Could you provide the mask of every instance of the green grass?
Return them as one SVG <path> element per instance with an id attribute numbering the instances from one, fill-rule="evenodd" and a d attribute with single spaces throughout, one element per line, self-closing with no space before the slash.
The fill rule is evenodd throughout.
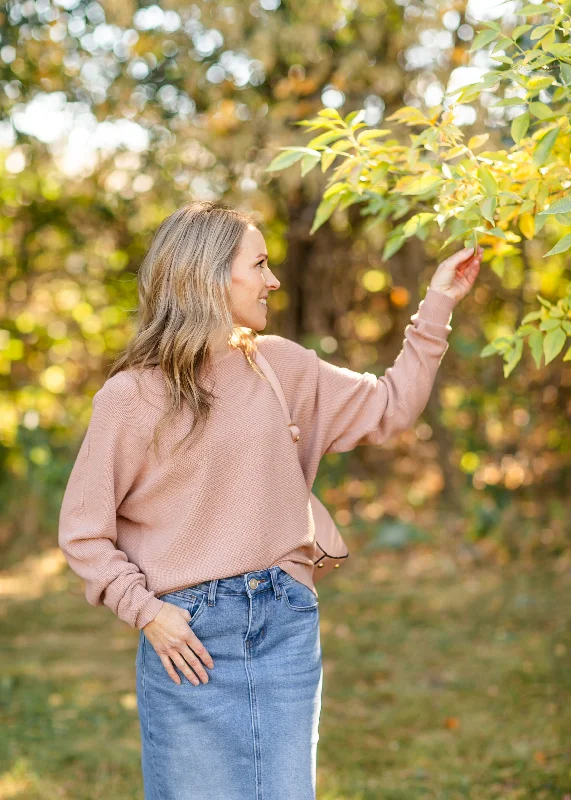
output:
<path id="1" fill-rule="evenodd" d="M 454 570 L 446 559 L 421 553 L 364 560 L 355 557 L 339 573 L 319 584 L 324 664 L 324 688 L 318 759 L 318 800 L 513 800 L 521 798 L 571 800 L 571 572 L 546 567 L 535 570 L 484 568 L 463 572 Z M 138 634 L 104 608 L 93 609 L 84 599 L 82 584 L 69 571 L 45 582 L 37 597 L 3 599 L 0 695 L 3 716 L 0 758 L 0 800 L 128 800 L 143 797 L 139 755 L 139 734 L 135 695 L 135 660 Z"/>

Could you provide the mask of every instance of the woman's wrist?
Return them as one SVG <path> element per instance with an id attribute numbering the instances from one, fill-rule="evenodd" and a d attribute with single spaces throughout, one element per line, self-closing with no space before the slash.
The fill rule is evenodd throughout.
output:
<path id="1" fill-rule="evenodd" d="M 446 297 L 455 305 L 459 302 L 457 301 L 456 297 L 444 290 L 431 286 L 430 285 L 426 291 L 434 292 L 440 295 L 444 295 Z"/>
<path id="2" fill-rule="evenodd" d="M 421 302 L 417 313 L 419 318 L 425 319 L 445 325 L 449 323 L 453 311 L 457 303 L 457 301 L 446 293 L 429 287 L 427 290 L 425 298 Z"/>

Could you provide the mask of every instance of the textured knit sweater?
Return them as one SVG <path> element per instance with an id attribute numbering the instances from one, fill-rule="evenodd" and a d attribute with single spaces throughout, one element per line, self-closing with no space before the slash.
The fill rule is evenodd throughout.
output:
<path id="1" fill-rule="evenodd" d="M 300 439 L 294 443 L 273 387 L 253 371 L 240 349 L 229 349 L 214 357 L 210 372 L 215 399 L 211 414 L 198 436 L 171 456 L 168 451 L 188 433 L 193 414 L 186 402 L 172 425 L 164 427 L 157 458 L 151 444 L 154 430 L 166 407 L 166 388 L 161 368 L 121 371 L 106 381 L 93 398 L 91 419 L 67 483 L 60 510 L 58 540 L 71 569 L 85 581 L 88 603 L 108 606 L 122 621 L 140 629 L 155 618 L 165 602 L 156 596 L 210 580 L 278 566 L 317 593 L 313 580 L 314 527 L 309 497 L 322 455 L 350 451 L 358 445 L 380 445 L 413 425 L 426 406 L 439 365 L 448 347 L 451 316 L 456 301 L 431 288 L 405 329 L 403 347 L 393 366 L 381 377 L 336 366 L 318 357 L 315 351 L 278 335 L 261 335 L 256 338 L 257 348 L 269 360 L 281 383 L 293 421 L 300 429 Z"/>

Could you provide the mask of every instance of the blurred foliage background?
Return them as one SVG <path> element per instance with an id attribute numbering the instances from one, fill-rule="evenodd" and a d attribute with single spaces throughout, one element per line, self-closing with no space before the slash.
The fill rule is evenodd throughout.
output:
<path id="1" fill-rule="evenodd" d="M 163 218 L 188 199 L 221 199 L 256 215 L 282 288 L 271 294 L 267 330 L 295 339 L 338 365 L 382 375 L 401 349 L 404 331 L 443 255 L 438 234 L 408 238 L 388 260 L 382 259 L 394 222 L 368 226 L 358 207 L 337 208 L 325 224 L 310 235 L 327 177 L 320 170 L 267 172 L 279 148 L 307 144 L 298 123 L 329 107 L 345 114 L 362 108 L 365 125 L 375 128 L 404 104 L 425 110 L 442 103 L 446 90 L 476 82 L 493 64 L 486 46 L 470 50 L 483 20 L 509 21 L 523 3 L 488 0 L 262 0 L 180 3 L 13 0 L 0 6 L 0 192 L 2 199 L 0 259 L 0 538 L 6 643 L 2 697 L 16 734 L 4 750 L 0 797 L 139 797 L 132 687 L 132 631 L 88 606 L 57 548 L 57 519 L 63 489 L 89 420 L 92 394 L 103 384 L 107 367 L 131 337 L 136 315 L 136 272 L 154 231 Z M 568 743 L 563 745 L 561 692 L 569 685 L 559 665 L 571 643 L 565 600 L 571 567 L 570 368 L 560 357 L 538 367 L 527 351 L 507 379 L 500 358 L 480 359 L 482 348 L 512 330 L 541 297 L 555 304 L 569 292 L 569 254 L 544 255 L 561 236 L 562 226 L 548 223 L 540 237 L 524 238 L 517 249 L 494 244 L 473 291 L 453 314 L 453 332 L 427 408 L 414 427 L 384 446 L 324 457 L 315 487 L 347 538 L 353 561 L 321 591 L 327 674 L 336 673 L 326 689 L 321 784 L 323 798 L 571 797 Z M 515 106 L 494 107 L 493 86 L 462 105 L 453 121 L 470 137 L 488 133 L 497 147 L 510 145 Z M 355 735 L 340 760 L 335 721 L 347 700 Z M 492 710 L 504 693 L 513 739 L 497 741 L 499 722 Z M 114 643 L 120 675 L 112 685 L 100 676 L 109 640 Z M 392 666 L 372 656 L 389 623 Z M 446 686 L 461 709 L 473 706 L 472 727 L 438 694 Z M 127 749 L 106 753 L 104 741 L 117 723 Z M 368 666 L 347 665 L 347 640 Z M 57 756 L 48 742 L 59 732 L 69 748 Z M 357 633 L 339 621 L 353 613 L 364 621 Z M 61 654 L 73 652 L 77 667 L 61 669 Z M 112 760 L 119 752 L 128 762 L 126 777 Z M 444 642 L 437 618 L 441 611 L 450 625 Z M 520 699 L 527 689 L 537 701 L 533 708 Z M 496 626 L 500 609 L 505 609 L 502 639 Z M 544 669 L 535 670 L 533 653 L 539 653 Z M 428 662 L 435 675 L 423 685 Z"/>

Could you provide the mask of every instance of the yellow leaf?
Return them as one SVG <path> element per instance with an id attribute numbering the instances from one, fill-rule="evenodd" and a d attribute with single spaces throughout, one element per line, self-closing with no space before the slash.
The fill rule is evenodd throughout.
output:
<path id="1" fill-rule="evenodd" d="M 473 150 L 483 145 L 489 138 L 489 133 L 484 133 L 486 134 L 477 135 L 470 138 L 467 144 L 469 149 Z"/>
<path id="2" fill-rule="evenodd" d="M 408 125 L 425 124 L 429 124 L 429 120 L 425 116 L 419 108 L 411 106 L 406 106 L 399 109 L 390 116 L 386 118 L 386 121 L 395 121 L 402 122 Z"/>
<path id="3" fill-rule="evenodd" d="M 527 212 L 520 215 L 518 222 L 519 228 L 522 233 L 526 239 L 532 239 L 535 234 L 535 220 L 532 214 Z"/>

